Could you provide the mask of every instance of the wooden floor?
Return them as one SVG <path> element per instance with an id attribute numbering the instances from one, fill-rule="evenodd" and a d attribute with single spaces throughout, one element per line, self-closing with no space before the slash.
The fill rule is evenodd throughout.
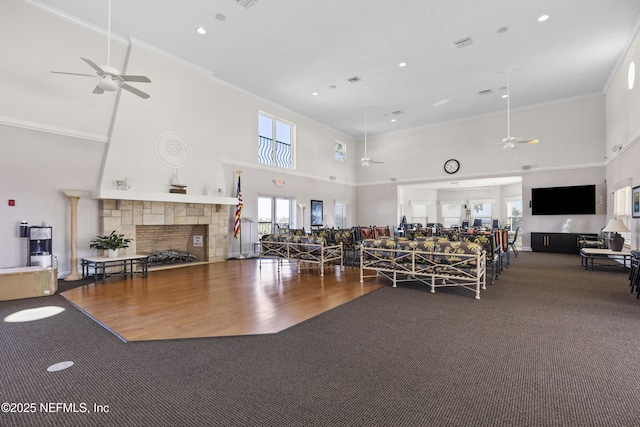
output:
<path id="1" fill-rule="evenodd" d="M 286 262 L 278 273 L 275 261 L 263 261 L 261 270 L 257 259 L 253 258 L 156 271 L 150 271 L 148 277 L 115 276 L 108 279 L 106 284 L 90 284 L 63 292 L 62 296 L 124 340 L 129 341 L 262 334 L 278 332 L 389 284 L 383 279 L 369 279 L 363 284 L 359 283 L 359 268 L 345 267 L 343 272 L 337 267 L 325 267 L 325 276 L 320 278 L 319 269 L 304 270 L 299 275 L 295 263 Z"/>

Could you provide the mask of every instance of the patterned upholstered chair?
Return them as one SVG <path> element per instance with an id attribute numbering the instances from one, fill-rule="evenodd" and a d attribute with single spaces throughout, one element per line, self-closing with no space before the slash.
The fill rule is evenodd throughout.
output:
<path id="1" fill-rule="evenodd" d="M 333 233 L 335 241 L 335 244 L 343 244 L 344 264 L 350 266 L 359 266 L 357 247 L 356 242 L 356 228 L 352 228 L 350 229 L 336 229 Z"/>

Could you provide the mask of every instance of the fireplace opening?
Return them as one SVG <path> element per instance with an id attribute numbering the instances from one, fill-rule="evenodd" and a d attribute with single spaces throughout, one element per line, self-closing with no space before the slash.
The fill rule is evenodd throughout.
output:
<path id="1" fill-rule="evenodd" d="M 136 249 L 137 253 L 149 256 L 149 266 L 172 265 L 203 261 L 207 260 L 207 225 L 141 225 L 136 227 Z"/>

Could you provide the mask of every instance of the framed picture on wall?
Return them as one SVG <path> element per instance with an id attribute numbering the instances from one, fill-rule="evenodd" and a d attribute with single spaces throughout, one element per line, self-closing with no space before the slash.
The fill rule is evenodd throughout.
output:
<path id="1" fill-rule="evenodd" d="M 311 200 L 311 226 L 323 226 L 323 202 L 316 200 Z"/>
<path id="2" fill-rule="evenodd" d="M 632 201 L 631 199 L 632 216 L 634 218 L 640 218 L 640 186 L 637 186 L 632 189 Z"/>

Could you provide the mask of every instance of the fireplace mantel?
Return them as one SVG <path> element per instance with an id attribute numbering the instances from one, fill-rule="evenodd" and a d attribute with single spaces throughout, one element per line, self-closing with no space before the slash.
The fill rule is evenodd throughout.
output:
<path id="1" fill-rule="evenodd" d="M 93 191 L 92 190 L 91 197 L 93 199 L 127 200 L 138 201 L 175 202 L 184 203 L 193 203 L 217 205 L 237 205 L 238 199 L 234 197 L 217 197 L 202 195 L 176 194 L 172 193 L 147 192 L 126 190 L 117 190 L 102 189 Z"/>

